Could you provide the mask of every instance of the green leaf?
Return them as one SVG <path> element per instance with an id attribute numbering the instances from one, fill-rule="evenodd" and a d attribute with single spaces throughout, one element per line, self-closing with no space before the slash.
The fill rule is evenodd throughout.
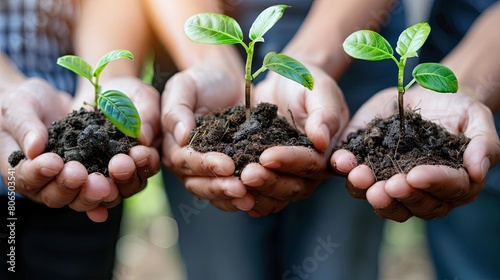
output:
<path id="1" fill-rule="evenodd" d="M 263 37 L 266 32 L 275 25 L 275 24 L 282 16 L 286 8 L 290 7 L 286 5 L 275 5 L 270 7 L 269 7 L 260 13 L 254 22 L 253 22 L 249 32 L 249 38 L 253 41 L 257 41 L 262 42 L 264 41 Z"/>
<path id="2" fill-rule="evenodd" d="M 127 50 L 113 50 L 104 55 L 98 62 L 93 73 L 93 76 L 98 77 L 108 63 L 114 60 L 120 59 L 123 58 L 127 58 L 131 60 L 135 60 L 131 52 Z"/>
<path id="3" fill-rule="evenodd" d="M 57 64 L 72 71 L 78 75 L 79 75 L 86 78 L 92 82 L 93 75 L 92 74 L 92 68 L 86 61 L 79 57 L 74 55 L 67 55 L 65 56 L 59 57 L 57 60 Z"/>
<path id="4" fill-rule="evenodd" d="M 122 132 L 126 135 L 135 138 L 139 138 L 141 127 L 141 122 L 139 114 L 133 103 L 128 96 L 121 92 L 116 90 L 109 90 L 99 95 L 98 102 L 99 107 L 105 116 Z"/>
<path id="5" fill-rule="evenodd" d="M 353 33 L 348 37 L 346 39 L 343 44 L 343 47 L 346 53 L 355 58 L 360 59 L 374 61 L 386 59 L 393 57 L 393 50 L 388 41 L 383 37 L 375 31 L 367 30 L 361 30 Z"/>
<path id="6" fill-rule="evenodd" d="M 415 67 L 412 74 L 418 84 L 425 88 L 438 92 L 443 93 L 453 93 L 457 92 L 458 88 L 458 82 L 456 77 L 452 71 L 444 65 L 437 63 L 422 63 Z"/>
<path id="7" fill-rule="evenodd" d="M 191 17 L 185 22 L 184 29 L 185 33 L 189 39 L 195 42 L 207 44 L 236 44 L 243 41 L 243 34 L 241 28 L 234 18 L 221 14 L 211 13 L 201 13 Z"/>
<path id="8" fill-rule="evenodd" d="M 263 64 L 264 67 L 281 75 L 298 83 L 302 85 L 310 90 L 312 90 L 314 86 L 314 80 L 308 69 L 302 64 L 296 60 L 290 57 L 280 53 L 270 52 L 265 56 Z"/>
<path id="9" fill-rule="evenodd" d="M 429 23 L 421 22 L 409 27 L 400 34 L 397 44 L 396 51 L 402 58 L 406 58 L 410 57 L 417 56 L 417 52 L 423 45 L 427 39 L 430 33 L 431 29 Z"/>

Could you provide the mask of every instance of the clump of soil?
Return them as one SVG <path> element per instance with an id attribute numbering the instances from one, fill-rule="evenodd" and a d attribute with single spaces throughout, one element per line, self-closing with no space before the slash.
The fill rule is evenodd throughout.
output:
<path id="1" fill-rule="evenodd" d="M 229 155 L 234 161 L 236 166 L 234 175 L 238 177 L 245 165 L 252 162 L 258 162 L 260 156 L 265 149 L 275 146 L 303 146 L 313 148 L 312 142 L 305 135 L 300 133 L 296 128 L 288 123 L 285 118 L 277 114 L 278 109 L 276 105 L 268 103 L 261 103 L 251 110 L 251 120 L 246 123 L 245 112 L 242 106 L 236 106 L 201 117 L 196 120 L 198 126 L 191 132 L 190 146 L 195 150 L 199 152 L 219 152 Z"/>
<path id="2" fill-rule="evenodd" d="M 53 123 L 49 129 L 49 140 L 44 152 L 52 152 L 58 154 L 66 162 L 74 160 L 78 161 L 86 167 L 89 174 L 95 172 L 99 172 L 108 177 L 108 161 L 115 155 L 119 153 L 123 153 L 127 154 L 130 148 L 139 144 L 136 139 L 126 136 L 115 127 L 101 112 L 87 111 L 82 108 L 78 111 L 74 111 L 64 118 Z M 26 156 L 20 151 L 12 153 L 9 159 L 10 166 L 15 166 Z"/>
<path id="3" fill-rule="evenodd" d="M 445 165 L 455 168 L 463 167 L 463 154 L 470 139 L 462 135 L 453 135 L 440 126 L 422 118 L 420 114 L 411 110 L 405 110 L 405 135 L 400 140 L 400 127 L 399 114 L 396 113 L 388 118 L 376 118 L 369 123 L 366 128 L 349 134 L 347 138 L 347 143 L 343 144 L 341 148 L 346 149 L 355 154 L 359 163 L 367 165 L 373 170 L 377 180 L 385 180 L 398 173 L 407 173 L 414 167 L 418 165 Z"/>

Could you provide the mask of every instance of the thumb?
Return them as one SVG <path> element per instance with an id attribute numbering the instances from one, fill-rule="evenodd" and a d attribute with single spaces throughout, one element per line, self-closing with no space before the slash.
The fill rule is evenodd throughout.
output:
<path id="1" fill-rule="evenodd" d="M 192 83 L 188 83 L 184 78 L 187 75 L 176 75 L 170 79 L 166 86 L 162 99 L 162 116 L 161 118 L 163 131 L 173 134 L 176 141 L 181 147 L 188 144 L 189 132 L 196 127 L 194 112 L 196 104 L 196 89 Z"/>
<path id="2" fill-rule="evenodd" d="M 471 139 L 464 153 L 464 164 L 472 181 L 476 183 L 482 182 L 485 179 L 487 171 L 496 164 L 500 159 L 500 142 L 489 110 L 481 110 L 479 107 L 477 110 L 473 110 L 474 117 L 469 117 L 469 122 L 465 134 Z"/>
<path id="3" fill-rule="evenodd" d="M 46 142 L 48 141 L 48 133 L 47 128 L 41 120 L 40 114 L 31 106 L 29 106 L 29 101 L 24 103 L 24 106 L 10 106 L 4 111 L 4 115 L 2 117 L 2 126 L 3 130 L 10 134 L 18 144 L 28 158 L 32 159 L 39 155 L 44 151 Z"/>

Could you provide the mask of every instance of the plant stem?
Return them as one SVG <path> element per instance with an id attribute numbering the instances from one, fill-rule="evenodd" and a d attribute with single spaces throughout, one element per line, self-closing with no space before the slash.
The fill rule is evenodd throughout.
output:
<path id="1" fill-rule="evenodd" d="M 100 92 L 99 81 L 99 77 L 95 77 L 95 82 L 91 83 L 94 85 L 95 95 L 94 99 L 94 103 L 93 107 L 96 112 L 98 111 L 98 99 Z"/>
<path id="2" fill-rule="evenodd" d="M 252 63 L 254 51 L 254 45 L 255 43 L 253 41 L 249 43 L 248 48 L 246 48 L 247 56 L 245 68 L 245 81 L 246 79 L 245 88 L 245 108 L 246 120 L 250 122 L 251 104 L 251 85 L 253 78 L 251 73 Z"/>
<path id="3" fill-rule="evenodd" d="M 252 80 L 250 80 L 246 79 L 245 88 L 245 109 L 246 121 L 250 121 L 251 113 L 251 105 L 250 98 L 251 84 Z"/>
<path id="4" fill-rule="evenodd" d="M 398 105 L 400 121 L 400 137 L 403 138 L 405 133 L 404 128 L 405 119 L 404 106 L 403 97 L 405 92 L 404 81 L 404 68 L 406 63 L 406 59 L 402 59 L 398 64 Z"/>

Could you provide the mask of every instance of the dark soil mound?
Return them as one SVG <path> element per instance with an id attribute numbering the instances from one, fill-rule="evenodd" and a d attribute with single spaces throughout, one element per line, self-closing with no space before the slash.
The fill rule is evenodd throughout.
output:
<path id="1" fill-rule="evenodd" d="M 139 144 L 136 139 L 127 136 L 120 132 L 101 112 L 85 111 L 83 108 L 78 111 L 74 111 L 66 117 L 56 122 L 53 122 L 49 130 L 49 140 L 45 152 L 52 152 L 57 154 L 63 158 L 64 162 L 75 160 L 83 164 L 89 173 L 98 172 L 108 176 L 108 161 L 115 155 L 119 153 L 123 153 L 127 154 L 130 148 Z M 13 153 L 9 158 L 9 163 L 13 166 L 17 165 L 22 158 L 26 157 L 19 151 Z"/>
<path id="2" fill-rule="evenodd" d="M 252 109 L 251 120 L 248 122 L 245 121 L 245 112 L 242 106 L 235 106 L 197 119 L 197 128 L 191 132 L 190 146 L 195 150 L 199 152 L 209 152 L 214 151 L 226 154 L 234 160 L 236 167 L 235 175 L 238 176 L 245 165 L 252 162 L 258 162 L 260 154 L 266 149 L 275 146 L 298 146 L 313 147 L 310 140 L 287 122 L 285 118 L 277 115 L 277 106 L 269 103 L 261 103 L 257 107 Z"/>
<path id="3" fill-rule="evenodd" d="M 398 173 L 408 173 L 410 169 L 418 165 L 445 165 L 455 168 L 463 167 L 463 153 L 470 140 L 463 135 L 453 135 L 438 125 L 422 118 L 420 114 L 410 110 L 406 110 L 405 117 L 405 136 L 400 140 L 400 121 L 397 113 L 386 119 L 377 118 L 367 125 L 367 128 L 348 134 L 348 141 L 341 148 L 349 150 L 356 155 L 359 163 L 369 165 L 374 172 L 377 180 L 385 180 Z"/>

